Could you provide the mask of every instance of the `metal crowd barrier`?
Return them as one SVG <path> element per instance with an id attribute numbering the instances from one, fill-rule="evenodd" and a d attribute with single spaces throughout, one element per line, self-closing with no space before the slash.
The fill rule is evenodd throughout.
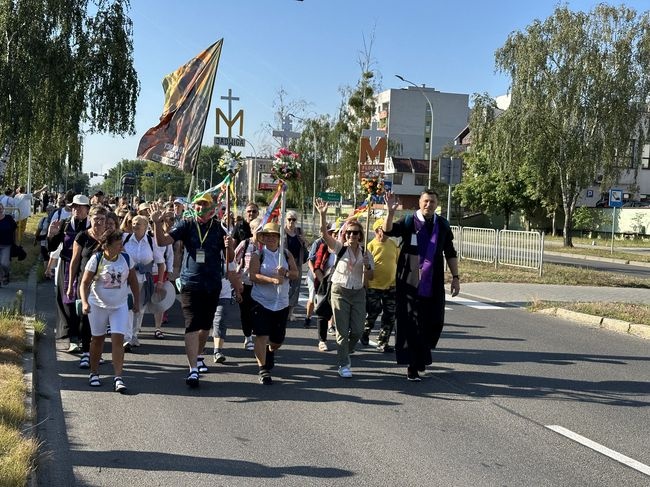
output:
<path id="1" fill-rule="evenodd" d="M 513 266 L 538 270 L 539 275 L 542 276 L 543 261 L 544 235 L 536 232 L 505 230 L 500 230 L 481 228 L 452 226 L 457 249 L 459 249 L 460 258 L 495 264 L 495 269 L 500 265 Z"/>

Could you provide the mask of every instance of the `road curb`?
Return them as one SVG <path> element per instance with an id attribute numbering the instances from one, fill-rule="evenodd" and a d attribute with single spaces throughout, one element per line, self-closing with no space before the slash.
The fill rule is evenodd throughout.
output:
<path id="1" fill-rule="evenodd" d="M 599 328 L 618 333 L 632 335 L 639 338 L 646 339 L 650 339 L 650 326 L 641 324 L 634 324 L 627 321 L 597 316 L 573 311 L 562 308 L 545 308 L 537 311 L 537 313 L 560 317 L 572 322 L 593 328 Z"/>

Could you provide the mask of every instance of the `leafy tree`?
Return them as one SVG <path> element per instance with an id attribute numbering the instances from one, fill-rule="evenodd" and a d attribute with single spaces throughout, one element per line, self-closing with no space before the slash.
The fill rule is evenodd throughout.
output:
<path id="1" fill-rule="evenodd" d="M 346 196 L 355 196 L 359 186 L 354 184 L 355 176 L 358 172 L 361 130 L 369 127 L 375 110 L 375 102 L 374 95 L 379 89 L 379 81 L 373 68 L 373 62 L 371 54 L 374 37 L 374 32 L 368 43 L 364 42 L 364 49 L 359 56 L 358 63 L 361 70 L 360 77 L 355 88 L 343 90 L 343 94 L 347 98 L 339 112 L 339 119 L 334 129 L 335 135 L 339 141 L 339 157 L 330 168 L 330 174 L 337 176 L 331 180 L 331 187 Z"/>
<path id="2" fill-rule="evenodd" d="M 114 167 L 109 170 L 101 189 L 107 194 L 122 195 L 122 177 L 128 173 L 134 176 L 136 180 L 136 185 L 141 182 L 143 173 L 145 172 L 146 162 L 139 160 L 131 160 L 123 159 Z M 137 185 L 135 190 L 139 189 Z"/>
<path id="3" fill-rule="evenodd" d="M 310 209 L 314 194 L 314 167 L 316 171 L 316 183 L 315 188 L 316 194 L 329 188 L 326 181 L 328 164 L 333 164 L 336 160 L 338 149 L 338 142 L 335 129 L 336 122 L 326 115 L 322 115 L 316 118 L 304 120 L 300 138 L 291 144 L 292 149 L 300 155 L 302 170 L 302 181 L 294 188 L 298 201 L 309 202 Z"/>
<path id="4" fill-rule="evenodd" d="M 67 0 L 15 0 L 0 2 L 0 146 L 9 149 L 10 161 L 5 178 L 15 183 L 26 180 L 28 151 L 31 147 L 34 162 L 33 177 L 37 186 L 50 181 L 68 170 L 73 174 L 81 170 L 83 132 L 106 132 L 118 134 L 133 134 L 136 99 L 139 91 L 139 85 L 133 64 L 132 25 L 128 16 L 129 0 Z"/>
<path id="5" fill-rule="evenodd" d="M 470 150 L 464 154 L 464 164 L 463 181 L 454 191 L 461 199 L 464 206 L 481 211 L 503 214 L 506 228 L 508 228 L 511 215 L 514 211 L 532 206 L 527 199 L 525 181 L 520 175 L 519 167 L 512 160 L 515 141 L 510 136 L 507 113 L 500 114 L 493 99 L 486 94 L 474 96 L 474 107 L 470 120 L 470 131 L 472 138 Z"/>
<path id="6" fill-rule="evenodd" d="M 572 246 L 571 234 L 573 215 L 580 192 L 594 180 L 597 174 L 604 174 L 612 180 L 621 169 L 639 164 L 638 155 L 647 135 L 648 102 L 650 90 L 650 16 L 647 12 L 640 16 L 633 10 L 623 6 L 616 7 L 600 4 L 589 13 L 569 11 L 565 6 L 556 8 L 553 15 L 544 21 L 535 21 L 522 32 L 514 32 L 496 54 L 496 68 L 510 76 L 512 103 L 503 117 L 509 128 L 508 134 L 516 143 L 504 139 L 502 131 L 496 131 L 492 144 L 498 158 L 505 158 L 516 167 L 527 166 L 537 177 L 557 178 L 561 191 L 565 220 L 563 232 L 565 246 Z"/>

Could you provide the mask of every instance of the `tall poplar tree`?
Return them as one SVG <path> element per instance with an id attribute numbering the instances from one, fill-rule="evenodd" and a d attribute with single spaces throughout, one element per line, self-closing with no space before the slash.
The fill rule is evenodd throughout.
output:
<path id="1" fill-rule="evenodd" d="M 590 12 L 573 12 L 564 6 L 556 8 L 552 16 L 543 21 L 535 21 L 522 32 L 513 32 L 496 54 L 496 68 L 510 76 L 512 101 L 503 117 L 507 117 L 510 136 L 516 140 L 516 144 L 505 143 L 501 130 L 494 135 L 502 140 L 493 144 L 493 148 L 512 164 L 511 168 L 525 165 L 527 174 L 539 178 L 556 178 L 561 189 L 565 220 L 563 232 L 565 246 L 571 246 L 572 216 L 581 191 L 592 183 L 598 174 L 605 174 L 605 180 L 613 180 L 622 168 L 630 168 L 639 163 L 638 158 L 648 133 L 648 108 L 650 87 L 650 13 L 638 14 L 626 6 L 613 7 L 601 3 Z"/>
<path id="2" fill-rule="evenodd" d="M 33 176 L 36 184 L 47 182 L 64 173 L 81 171 L 83 137 L 85 133 L 102 132 L 117 134 L 133 134 L 136 101 L 139 91 L 139 84 L 133 64 L 132 23 L 127 14 L 130 0 L 7 0 L 0 2 L 0 145 L 9 156 L 4 179 L 13 184 L 26 181 L 28 151 L 31 147 L 34 160 Z"/>

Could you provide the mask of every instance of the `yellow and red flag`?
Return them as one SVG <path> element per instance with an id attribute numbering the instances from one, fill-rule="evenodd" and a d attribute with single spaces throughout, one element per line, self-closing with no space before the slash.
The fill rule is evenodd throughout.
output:
<path id="1" fill-rule="evenodd" d="M 138 159 L 153 161 L 176 167 L 189 172 L 193 170 L 199 152 L 211 101 L 215 78 L 222 47 L 222 38 L 187 63 L 165 77 L 162 82 L 165 95 L 165 101 L 160 123 L 147 131 L 140 141 L 137 153 Z"/>

